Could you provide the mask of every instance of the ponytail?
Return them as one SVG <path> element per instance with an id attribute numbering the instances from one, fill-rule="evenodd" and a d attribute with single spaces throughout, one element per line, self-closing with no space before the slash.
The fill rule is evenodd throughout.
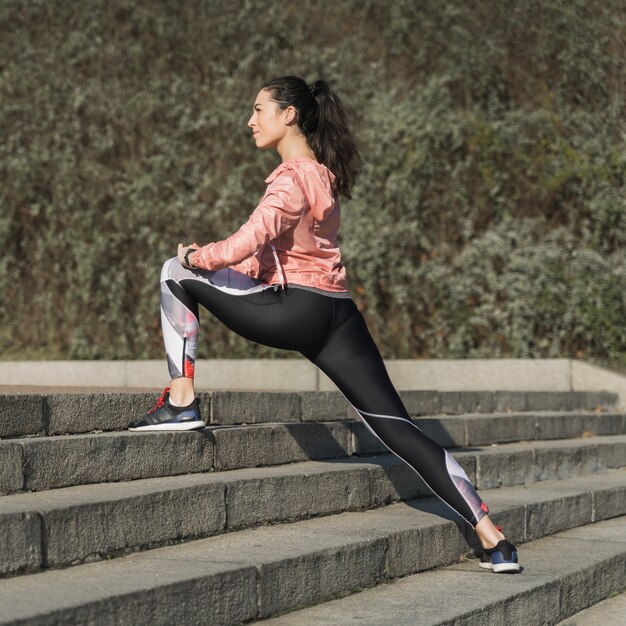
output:
<path id="1" fill-rule="evenodd" d="M 293 105 L 297 111 L 297 123 L 318 161 L 326 165 L 335 176 L 336 192 L 349 198 L 360 166 L 360 155 L 350 131 L 347 114 L 339 98 L 326 81 L 318 80 L 308 86 L 303 79 L 293 76 L 284 76 L 265 83 L 261 88 L 269 91 L 273 99 L 283 109 Z"/>

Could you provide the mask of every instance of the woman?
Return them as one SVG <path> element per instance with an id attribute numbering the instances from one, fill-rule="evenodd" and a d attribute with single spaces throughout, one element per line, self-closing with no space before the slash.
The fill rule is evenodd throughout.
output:
<path id="1" fill-rule="evenodd" d="M 178 256 L 164 263 L 161 278 L 161 317 L 171 383 L 150 413 L 129 425 L 130 430 L 187 430 L 204 427 L 193 386 L 194 366 L 198 332 L 198 302 L 232 330 L 253 341 L 273 347 L 298 351 L 330 377 L 369 428 L 392 452 L 410 465 L 439 497 L 474 527 L 486 552 L 480 565 L 496 572 L 520 570 L 516 551 L 490 519 L 486 508 L 465 473 L 451 455 L 422 433 L 413 423 L 389 377 L 378 350 L 357 307 L 351 299 L 337 241 L 340 218 L 338 195 L 349 197 L 356 175 L 359 156 L 340 100 L 324 80 L 308 85 L 299 77 L 284 76 L 264 84 L 258 94 L 248 123 L 258 149 L 276 148 L 283 161 L 266 179 L 267 191 L 245 225 L 227 239 L 203 246 L 178 244 Z"/>

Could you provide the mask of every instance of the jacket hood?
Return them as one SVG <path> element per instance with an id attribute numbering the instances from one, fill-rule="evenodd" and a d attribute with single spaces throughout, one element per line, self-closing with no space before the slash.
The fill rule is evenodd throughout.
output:
<path id="1" fill-rule="evenodd" d="M 332 210 L 336 201 L 331 187 L 336 177 L 325 165 L 307 157 L 302 157 L 288 160 L 279 165 L 264 182 L 270 183 L 281 174 L 287 171 L 293 172 L 309 203 L 313 217 L 318 221 L 323 221 Z"/>

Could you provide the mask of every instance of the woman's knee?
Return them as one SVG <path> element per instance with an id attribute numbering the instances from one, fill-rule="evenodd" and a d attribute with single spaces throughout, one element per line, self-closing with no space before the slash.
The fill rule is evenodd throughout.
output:
<path id="1" fill-rule="evenodd" d="M 182 269 L 183 269 L 179 262 L 177 257 L 172 257 L 164 262 L 163 267 L 162 265 L 160 280 L 163 281 L 173 278 L 173 271 L 176 265 Z"/>

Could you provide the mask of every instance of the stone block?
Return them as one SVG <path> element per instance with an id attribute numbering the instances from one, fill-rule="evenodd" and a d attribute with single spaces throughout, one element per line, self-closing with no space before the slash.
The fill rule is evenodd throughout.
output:
<path id="1" fill-rule="evenodd" d="M 559 586 L 557 580 L 550 580 L 544 576 L 496 576 L 480 570 L 474 561 L 422 574 L 405 577 L 369 590 L 351 594 L 322 605 L 314 606 L 269 620 L 266 626 L 353 626 L 357 624 L 381 626 L 527 626 L 531 624 L 557 624 L 559 614 Z"/>
<path id="2" fill-rule="evenodd" d="M 17 437 L 35 434 L 44 434 L 44 412 L 42 396 L 38 394 L 0 394 L 0 437 Z"/>
<path id="3" fill-rule="evenodd" d="M 623 520 L 611 520 L 560 533 L 558 538 L 549 537 L 541 542 L 543 549 L 552 553 L 551 558 L 545 561 L 544 568 L 549 575 L 558 577 L 561 586 L 560 609 L 562 619 L 574 614 L 591 605 L 595 604 L 614 592 L 624 589 L 626 566 L 626 544 Z M 581 554 L 584 558 L 581 564 Z"/>
<path id="4" fill-rule="evenodd" d="M 461 447 L 466 445 L 466 435 L 465 420 L 461 417 L 441 416 L 437 418 L 421 418 L 414 420 L 414 423 L 430 438 L 443 447 Z"/>
<path id="5" fill-rule="evenodd" d="M 365 455 L 385 453 L 389 451 L 387 447 L 374 435 L 369 430 L 361 421 L 349 422 L 352 435 L 352 447 L 354 455 Z"/>
<path id="6" fill-rule="evenodd" d="M 440 413 L 440 395 L 438 391 L 424 390 L 401 390 L 399 394 L 408 412 L 411 416 L 436 415 Z"/>
<path id="7" fill-rule="evenodd" d="M 614 393 L 585 391 L 583 392 L 576 392 L 576 408 L 587 410 L 609 409 L 614 409 L 618 403 L 618 395 Z"/>
<path id="8" fill-rule="evenodd" d="M 594 586 L 594 580 L 602 575 L 602 567 L 606 566 L 610 569 L 609 578 L 614 581 L 621 565 L 621 579 L 624 580 L 624 567 L 611 552 L 624 553 L 623 544 L 576 541 L 560 536 L 543 540 L 537 544 L 522 546 L 524 574 L 520 576 L 497 576 L 478 568 L 476 561 L 467 561 L 423 574 L 408 576 L 360 593 L 354 593 L 333 601 L 272 619 L 267 623 L 273 626 L 349 626 L 355 623 L 372 624 L 379 626 L 412 626 L 417 623 L 422 624 L 449 626 L 461 624 L 469 626 L 525 626 L 529 624 L 558 624 L 564 616 L 561 611 L 567 606 L 562 597 L 561 580 L 569 578 L 576 589 L 571 600 L 584 599 L 586 590 Z M 610 584 L 601 588 L 597 595 L 608 592 L 615 585 Z M 581 575 L 575 581 L 572 575 L 576 573 Z"/>
<path id="9" fill-rule="evenodd" d="M 350 429 L 345 423 L 319 423 L 269 424 L 218 428 L 212 430 L 215 440 L 216 451 L 215 470 L 224 470 L 280 464 L 314 459 L 339 458 L 351 455 L 351 440 Z"/>
<path id="10" fill-rule="evenodd" d="M 449 626 L 460 624 L 467 626 L 527 626 L 531 624 L 554 624 L 558 621 L 559 609 L 558 603 L 559 591 L 558 580 L 548 580 L 543 576 L 534 576 L 532 580 L 523 582 L 514 577 L 504 580 L 502 575 L 498 581 L 484 580 L 490 574 L 483 572 L 482 580 L 469 582 L 469 589 L 466 593 L 472 597 L 471 608 L 455 603 L 443 609 L 446 615 L 456 612 L 456 618 L 440 623 Z M 463 585 L 462 578 L 458 578 L 457 585 Z M 448 593 L 452 589 L 448 587 Z M 490 601 L 484 600 L 489 597 Z"/>
<path id="11" fill-rule="evenodd" d="M 599 455 L 596 445 L 573 445 L 562 442 L 550 442 L 550 447 L 536 447 L 535 453 L 536 481 L 566 479 L 585 474 L 605 472 L 607 468 L 606 460 Z"/>
<path id="12" fill-rule="evenodd" d="M 137 433 L 124 432 L 89 435 L 79 435 L 23 440 L 25 462 L 25 488 L 34 491 L 72 485 L 125 480 L 207 471 L 213 467 L 213 439 L 209 430 L 194 432 L 159 432 Z"/>
<path id="13" fill-rule="evenodd" d="M 626 515 L 626 486 L 617 485 L 604 489 L 595 490 L 592 494 L 593 500 L 594 522 L 620 516 Z"/>
<path id="14" fill-rule="evenodd" d="M 535 420 L 532 416 L 524 415 L 512 415 L 500 414 L 498 415 L 469 415 L 465 417 L 468 445 L 485 445 L 495 443 L 504 443 L 533 440 L 536 436 Z"/>
<path id="15" fill-rule="evenodd" d="M 0 575 L 13 574 L 40 568 L 42 559 L 41 548 L 41 520 L 38 512 L 15 511 L 17 512 L 4 512 L 0 514 Z"/>
<path id="16" fill-rule="evenodd" d="M 533 413 L 537 433 L 536 438 L 544 440 L 586 437 L 590 435 L 604 436 L 625 434 L 624 415 L 616 413 L 593 413 L 578 411 L 572 412 L 537 412 Z"/>
<path id="17" fill-rule="evenodd" d="M 306 468 L 299 465 L 293 468 L 282 468 L 274 476 L 265 474 L 256 478 L 254 470 L 239 471 L 237 480 L 230 480 L 226 476 L 227 492 L 226 501 L 228 525 L 229 530 L 282 521 L 287 521 L 350 510 L 365 508 L 370 506 L 370 489 L 368 471 L 364 468 L 352 468 L 345 466 L 335 469 L 329 464 L 325 469 L 322 464 Z"/>
<path id="18" fill-rule="evenodd" d="M 626 555 L 622 552 L 597 563 L 593 563 L 590 567 L 562 576 L 561 580 L 560 609 L 562 618 L 568 617 L 603 600 L 613 592 L 622 591 L 624 587 L 626 566 Z M 587 548 L 592 548 L 593 544 Z"/>
<path id="19" fill-rule="evenodd" d="M 626 539 L 624 532 L 626 528 L 624 519 L 615 519 L 607 520 L 599 523 L 583 525 L 566 531 L 562 534 L 562 538 L 586 541 L 599 541 L 604 547 L 598 552 L 601 559 L 603 554 L 614 554 L 618 550 L 626 549 L 625 543 Z M 609 473 L 615 477 L 616 472 Z M 572 565 L 577 565 L 574 559 Z"/>
<path id="20" fill-rule="evenodd" d="M 532 415 L 535 425 L 536 434 L 535 438 L 541 440 L 546 440 L 572 438 L 581 436 L 587 426 L 586 417 L 579 412 L 568 413 L 562 412 L 542 412 L 536 411 Z"/>
<path id="21" fill-rule="evenodd" d="M 477 456 L 476 485 L 479 489 L 490 489 L 501 487 L 520 485 L 526 485 L 535 481 L 534 454 L 532 449 L 510 448 L 502 451 L 497 448 L 485 449 Z"/>
<path id="22" fill-rule="evenodd" d="M 457 525 L 448 521 L 438 520 L 427 525 L 419 526 L 401 531 L 391 531 L 387 539 L 388 545 L 386 560 L 387 577 L 395 578 L 450 564 L 458 560 L 468 549 L 464 538 Z"/>
<path id="23" fill-rule="evenodd" d="M 571 392 L 562 392 L 546 391 L 540 392 L 535 391 L 531 392 L 527 392 L 527 410 L 532 411 L 565 411 L 572 410 L 574 402 L 574 397 Z"/>
<path id="24" fill-rule="evenodd" d="M 447 391 L 440 393 L 440 412 L 444 414 L 486 413 L 491 413 L 494 409 L 494 396 L 493 392 L 477 392 L 459 391 L 457 392 Z"/>
<path id="25" fill-rule="evenodd" d="M 558 488 L 550 499 L 537 499 L 527 503 L 526 537 L 526 541 L 530 541 L 571 528 L 591 523 L 592 519 L 592 498 L 590 493 L 566 495 L 558 499 Z"/>
<path id="26" fill-rule="evenodd" d="M 208 557 L 180 559 L 157 556 L 156 550 L 148 554 L 134 554 L 123 558 L 52 571 L 31 578 L 27 584 L 29 592 L 24 593 L 24 580 L 19 577 L 4 581 L 0 591 L 4 622 L 51 626 L 64 626 L 70 624 L 101 626 L 113 624 L 140 626 L 163 626 L 201 624 L 216 624 L 231 626 L 250 621 L 256 615 L 256 569 L 252 566 L 231 565 L 211 562 Z"/>
<path id="27" fill-rule="evenodd" d="M 353 419 L 354 412 L 342 394 L 337 391 L 310 391 L 308 392 L 301 392 L 302 414 L 302 421 L 342 421 Z"/>
<path id="28" fill-rule="evenodd" d="M 332 548 L 305 553 L 289 559 L 284 558 L 271 563 L 259 565 L 258 603 L 258 618 L 265 618 L 277 613 L 320 602 L 338 593 L 362 587 L 371 587 L 384 578 L 384 569 L 386 542 L 383 538 L 353 542 Z"/>
<path id="29" fill-rule="evenodd" d="M 52 507 L 44 512 L 48 564 L 52 566 L 66 565 L 116 553 L 123 550 L 131 550 L 179 540 L 205 536 L 223 531 L 226 520 L 224 486 L 219 484 L 203 484 L 180 489 L 143 493 L 134 485 L 129 486 L 129 497 L 119 497 L 119 490 L 112 491 L 111 499 L 106 499 L 106 489 L 99 489 L 99 500 L 69 507 Z"/>
<path id="30" fill-rule="evenodd" d="M 624 620 L 626 613 L 626 591 L 622 591 L 621 593 L 611 594 L 604 600 L 586 609 L 559 623 L 559 626 L 580 626 L 600 624 L 605 625 L 620 625 Z"/>
<path id="31" fill-rule="evenodd" d="M 437 418 L 418 418 L 412 422 L 429 437 L 442 447 L 458 447 L 464 445 L 465 435 L 465 426 L 462 418 L 445 417 Z M 354 454 L 361 455 L 379 454 L 389 452 L 385 444 L 368 429 L 362 421 L 349 423 L 352 429 Z"/>
<path id="32" fill-rule="evenodd" d="M 499 412 L 523 412 L 527 410 L 527 401 L 526 392 L 520 391 L 496 391 L 494 394 L 494 411 Z"/>
<path id="33" fill-rule="evenodd" d="M 145 392 L 131 393 L 127 392 L 111 393 L 61 393 L 45 394 L 43 398 L 45 416 L 48 434 L 53 435 L 90 432 L 96 430 L 123 430 L 127 428 L 129 422 L 143 415 L 155 405 L 157 397 L 154 392 Z"/>
<path id="34" fill-rule="evenodd" d="M 23 450 L 21 444 L 16 441 L 0 441 L 0 495 L 14 493 L 22 490 L 24 485 L 23 458 Z"/>
<path id="35" fill-rule="evenodd" d="M 585 432 L 589 432 L 599 436 L 616 435 L 625 434 L 624 415 L 615 413 L 596 413 L 585 415 L 583 431 L 575 436 L 580 436 Z"/>
<path id="36" fill-rule="evenodd" d="M 95 622 L 103 612 L 92 605 L 85 607 L 87 618 L 65 623 L 107 625 L 113 623 L 137 626 L 160 626 L 213 624 L 222 626 L 237 626 L 243 623 L 249 623 L 257 613 L 256 598 L 257 573 L 255 567 L 241 567 L 213 575 L 208 574 L 206 562 L 193 563 L 193 568 L 189 568 L 189 564 L 183 562 L 176 564 L 180 570 L 180 580 L 175 583 L 149 589 L 147 593 L 140 589 L 129 598 L 122 595 L 108 599 L 104 605 L 113 605 L 108 610 L 108 614 L 115 616 L 115 622 L 107 621 Z M 157 561 L 154 565 L 156 572 L 160 570 L 161 564 Z M 168 563 L 168 570 L 172 566 Z"/>
<path id="37" fill-rule="evenodd" d="M 408 465 L 391 454 L 372 458 L 370 468 L 371 494 L 371 506 L 378 507 L 400 500 L 411 500 L 416 498 L 432 496 L 432 492 L 417 473 Z"/>
<path id="38" fill-rule="evenodd" d="M 300 394 L 293 392 L 286 393 L 262 392 L 245 392 L 213 391 L 211 401 L 211 424 L 221 425 L 238 424 L 256 424 L 272 422 L 301 422 L 302 407 Z"/>
<path id="39" fill-rule="evenodd" d="M 598 454 L 601 458 L 603 463 L 610 468 L 619 468 L 626 467 L 626 437 L 623 436 L 598 439 L 597 442 Z"/>

